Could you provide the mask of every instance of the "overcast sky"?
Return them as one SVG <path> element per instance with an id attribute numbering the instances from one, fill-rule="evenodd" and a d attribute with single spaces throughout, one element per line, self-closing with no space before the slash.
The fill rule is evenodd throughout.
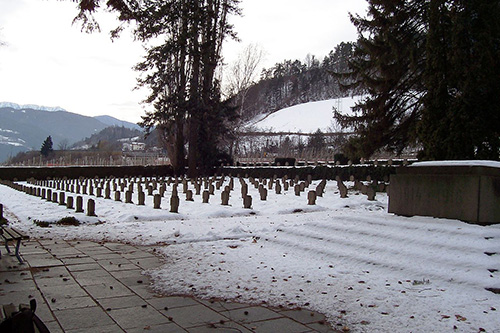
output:
<path id="1" fill-rule="evenodd" d="M 111 42 L 107 32 L 114 27 L 112 14 L 104 13 L 98 17 L 102 23 L 103 33 L 90 35 L 80 32 L 80 27 L 71 23 L 77 12 L 75 3 L 68 1 L 46 0 L 0 0 L 0 40 L 6 44 L 0 48 L 0 102 L 11 102 L 19 104 L 36 104 L 46 106 L 59 106 L 71 112 L 92 116 L 105 114 L 137 123 L 144 111 L 139 102 L 144 98 L 146 91 L 132 91 L 135 85 L 137 73 L 130 68 L 140 60 L 143 53 L 142 45 L 132 40 L 130 33 L 125 32 L 120 39 Z M 349 20 L 348 13 L 364 14 L 367 6 L 365 0 L 242 0 L 243 17 L 231 19 L 242 42 L 229 42 L 224 46 L 225 63 L 231 63 L 242 49 L 250 43 L 258 44 L 265 52 L 266 56 L 262 65 L 268 67 L 285 59 L 304 59 L 307 54 L 313 54 L 321 59 L 340 42 L 356 40 L 356 32 Z"/>

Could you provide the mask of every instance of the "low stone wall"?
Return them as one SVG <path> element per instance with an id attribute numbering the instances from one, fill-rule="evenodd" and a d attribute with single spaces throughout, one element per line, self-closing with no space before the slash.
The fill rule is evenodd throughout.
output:
<path id="1" fill-rule="evenodd" d="M 42 180 L 58 178 L 62 178 L 77 179 L 81 177 L 88 178 L 98 177 L 99 178 L 114 177 L 118 178 L 123 177 L 133 177 L 142 176 L 146 177 L 159 176 L 174 176 L 173 171 L 170 165 L 163 165 L 161 166 L 88 166 L 66 167 L 0 167 L 0 180 L 26 180 L 32 178 Z"/>
<path id="2" fill-rule="evenodd" d="M 401 168 L 398 168 L 396 174 L 390 176 L 389 207 L 389 212 L 405 216 L 412 216 L 416 215 L 455 219 L 482 225 L 487 225 L 500 223 L 500 168 L 478 163 L 477 165 L 470 164 L 461 165 L 457 162 L 454 166 L 450 163 L 441 165 L 437 163 L 428 165 L 424 164 Z"/>

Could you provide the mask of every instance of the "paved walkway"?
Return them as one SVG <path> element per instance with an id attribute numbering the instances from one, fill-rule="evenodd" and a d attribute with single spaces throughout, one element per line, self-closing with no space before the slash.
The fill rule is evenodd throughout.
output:
<path id="1" fill-rule="evenodd" d="M 98 243 L 87 241 L 77 241 L 45 240 L 26 241 L 20 251 L 26 263 L 20 265 L 15 257 L 7 255 L 3 247 L 0 263 L 0 304 L 21 303 L 29 304 L 29 300 L 34 297 L 37 301 L 37 314 L 53 333 L 60 332 L 206 332 L 336 332 L 327 325 L 322 315 L 305 310 L 275 309 L 245 304 L 200 300 L 190 297 L 158 295 L 151 290 L 149 278 L 140 272 L 146 269 L 159 267 L 162 263 L 160 259 L 152 253 L 152 248 L 113 243 Z"/>

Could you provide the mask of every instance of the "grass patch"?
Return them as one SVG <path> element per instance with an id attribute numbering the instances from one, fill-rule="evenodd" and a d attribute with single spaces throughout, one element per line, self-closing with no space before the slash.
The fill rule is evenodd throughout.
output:
<path id="1" fill-rule="evenodd" d="M 61 226 L 79 226 L 81 223 L 75 217 L 71 216 L 67 216 L 59 220 L 54 223 L 51 223 L 46 221 L 34 220 L 34 224 L 38 226 L 43 228 L 47 228 L 51 227 L 51 224 L 55 224 Z"/>
<path id="2" fill-rule="evenodd" d="M 79 226 L 80 224 L 80 223 L 76 218 L 72 216 L 67 216 L 69 217 L 65 217 L 56 222 L 57 225 L 70 226 Z"/>
<path id="3" fill-rule="evenodd" d="M 34 224 L 40 227 L 44 228 L 48 228 L 50 227 L 50 223 L 45 221 L 35 220 L 34 219 Z"/>

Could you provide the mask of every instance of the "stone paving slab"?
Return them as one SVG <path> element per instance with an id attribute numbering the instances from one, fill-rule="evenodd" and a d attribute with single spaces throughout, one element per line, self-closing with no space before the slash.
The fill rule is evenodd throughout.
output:
<path id="1" fill-rule="evenodd" d="M 128 328 L 127 333 L 143 333 L 141 332 L 148 333 L 184 333 L 187 331 L 173 323 L 166 323 L 168 324 L 154 325 L 147 325 L 143 327 L 129 329 Z"/>
<path id="2" fill-rule="evenodd" d="M 267 308 L 259 307 L 253 306 L 255 307 L 240 308 L 222 312 L 220 313 L 232 320 L 243 323 L 249 323 L 263 320 L 280 318 L 284 316 L 272 310 Z"/>
<path id="3" fill-rule="evenodd" d="M 158 297 L 148 300 L 148 303 L 155 307 L 156 309 L 165 313 L 170 309 L 182 307 L 187 307 L 199 304 L 197 301 L 190 297 L 174 296 L 170 297 L 164 297 L 158 298 Z"/>
<path id="4" fill-rule="evenodd" d="M 98 323 L 99 326 L 107 326 L 115 324 L 113 321 L 101 307 L 95 306 L 93 307 L 73 309 L 57 310 L 53 312 L 55 316 L 61 325 L 65 330 L 72 330 L 85 328 L 97 330 L 96 325 Z"/>
<path id="5" fill-rule="evenodd" d="M 19 264 L 14 256 L 3 254 L 0 260 L 0 304 L 21 303 L 29 304 L 30 299 L 36 299 L 38 305 L 36 313 L 48 327 L 51 332 L 81 333 L 86 332 L 206 332 L 337 332 L 327 325 L 324 316 L 307 310 L 273 309 L 262 306 L 213 300 L 201 300 L 186 296 L 166 296 L 153 293 L 150 276 L 145 275 L 147 270 L 163 265 L 162 260 L 153 253 L 154 247 L 141 247 L 128 244 L 40 239 L 27 241 L 21 249 L 21 254 L 25 260 L 25 264 Z"/>
<path id="6" fill-rule="evenodd" d="M 318 323 L 322 323 L 322 324 L 326 323 L 326 319 L 324 315 L 319 314 L 315 312 L 303 309 L 299 309 L 301 310 L 288 310 L 280 312 L 280 313 L 289 317 L 301 323 L 307 324 Z"/>
<path id="7" fill-rule="evenodd" d="M 93 285 L 85 286 L 84 288 L 86 292 L 96 299 L 108 298 L 124 296 L 132 296 L 134 293 L 130 289 L 123 285 L 116 279 L 110 284 L 106 283 L 102 283 Z"/>
<path id="8" fill-rule="evenodd" d="M 93 258 L 86 256 L 78 256 L 74 257 L 60 258 L 61 262 L 63 262 L 63 264 L 67 266 L 67 265 L 86 264 L 95 263 L 95 261 Z"/>
<path id="9" fill-rule="evenodd" d="M 125 296 L 112 298 L 106 298 L 98 299 L 97 301 L 99 305 L 108 311 L 113 310 L 126 308 L 130 308 L 139 306 L 148 305 L 148 303 L 142 298 L 137 295 L 133 295 L 129 296 Z"/>
<path id="10" fill-rule="evenodd" d="M 81 308 L 92 307 L 97 305 L 94 299 L 88 296 L 80 296 L 82 297 L 60 298 L 53 301 L 55 302 L 49 301 L 51 302 L 50 307 L 53 310 L 57 310 L 76 309 Z"/>
<path id="11" fill-rule="evenodd" d="M 165 312 L 172 320 L 180 326 L 186 328 L 195 327 L 204 325 L 215 324 L 219 323 L 222 321 L 228 321 L 230 319 L 213 310 L 201 304 L 197 304 L 188 307 L 174 308 L 170 309 Z"/>
<path id="12" fill-rule="evenodd" d="M 162 314 L 155 309 L 146 305 L 142 305 L 140 306 L 131 307 L 119 309 L 115 309 L 108 311 L 108 315 L 110 315 L 123 329 L 127 330 L 133 328 L 139 328 L 147 326 L 166 324 L 172 322 Z"/>
<path id="13" fill-rule="evenodd" d="M 253 322 L 249 324 L 245 324 L 245 326 L 254 332 L 283 332 L 292 333 L 313 332 L 312 329 L 289 318 L 283 318 L 282 318 Z"/>
<path id="14" fill-rule="evenodd" d="M 252 331 L 245 327 L 240 324 L 233 322 L 229 321 L 227 322 L 217 323 L 196 327 L 190 328 L 187 330 L 191 333 L 204 333 L 208 332 L 227 333 L 232 333 L 236 332 L 241 333 L 251 333 Z"/>

